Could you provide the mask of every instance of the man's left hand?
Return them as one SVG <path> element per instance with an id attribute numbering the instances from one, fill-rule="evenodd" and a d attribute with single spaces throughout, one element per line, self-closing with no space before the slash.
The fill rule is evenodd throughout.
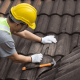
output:
<path id="1" fill-rule="evenodd" d="M 48 35 L 50 36 L 43 37 L 41 43 L 44 43 L 42 44 L 47 43 L 53 43 L 51 42 L 56 43 L 57 41 L 54 35 Z"/>

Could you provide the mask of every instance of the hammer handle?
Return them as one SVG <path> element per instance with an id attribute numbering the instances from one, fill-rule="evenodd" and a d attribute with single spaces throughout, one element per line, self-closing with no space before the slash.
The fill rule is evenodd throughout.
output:
<path id="1" fill-rule="evenodd" d="M 39 65 L 39 67 L 44 67 L 53 65 L 50 63 L 45 64 Z"/>

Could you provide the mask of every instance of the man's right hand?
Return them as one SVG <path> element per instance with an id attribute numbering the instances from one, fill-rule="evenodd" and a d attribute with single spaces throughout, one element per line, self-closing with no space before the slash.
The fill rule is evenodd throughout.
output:
<path id="1" fill-rule="evenodd" d="M 31 56 L 32 60 L 32 63 L 40 63 L 43 57 L 44 56 L 40 53 L 41 54 L 35 54 Z"/>

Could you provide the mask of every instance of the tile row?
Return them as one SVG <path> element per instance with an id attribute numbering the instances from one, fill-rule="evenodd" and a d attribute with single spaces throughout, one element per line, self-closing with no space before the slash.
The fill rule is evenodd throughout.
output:
<path id="1" fill-rule="evenodd" d="M 55 80 L 63 80 L 65 76 L 65 80 L 67 78 L 68 80 L 71 80 L 71 77 L 73 80 L 76 80 L 75 76 L 77 76 L 77 80 L 79 80 L 80 77 L 79 77 L 78 72 L 80 72 L 80 71 L 77 71 L 77 68 L 79 70 L 79 67 L 80 67 L 80 62 L 79 61 L 80 61 L 80 47 L 78 47 L 74 50 L 75 51 L 67 55 L 67 56 L 64 57 L 63 59 L 61 60 L 61 62 L 60 62 L 60 67 L 58 68 L 58 73 L 56 74 L 56 79 Z M 76 73 L 75 72 L 77 71 L 77 75 L 75 75 Z M 73 74 L 75 75 L 74 77 Z M 69 75 L 70 75 L 70 76 Z M 68 79 L 69 78 L 69 79 Z M 73 78 L 74 78 L 74 79 Z"/>
<path id="2" fill-rule="evenodd" d="M 36 25 L 36 28 L 34 32 L 35 33 L 41 33 L 45 34 L 52 33 L 58 34 L 65 33 L 69 34 L 80 33 L 80 26 L 79 28 L 80 24 L 80 15 L 75 15 L 77 16 L 73 17 L 69 15 L 60 16 L 58 15 L 53 15 L 49 16 L 45 15 L 42 15 L 38 16 L 38 17 Z"/>
<path id="3" fill-rule="evenodd" d="M 4 0 L 6 1 L 2 0 L 0 2 L 0 12 L 6 14 L 4 13 L 9 13 L 11 7 L 16 5 L 20 3 L 27 3 L 33 5 L 37 10 L 38 15 L 44 14 L 48 15 L 57 14 L 62 15 L 66 14 L 73 15 L 80 14 L 80 0 L 6 0 L 8 1 Z M 6 7 L 4 7 L 5 4 Z"/>
<path id="4" fill-rule="evenodd" d="M 80 34 L 75 34 L 71 36 L 72 35 L 65 34 L 61 34 L 59 35 L 55 35 L 56 39 L 57 37 L 58 42 L 55 44 L 54 43 L 50 44 L 42 44 L 38 42 L 34 42 L 26 40 L 23 39 L 18 37 L 17 39 L 15 37 L 14 39 L 16 43 L 18 41 L 17 48 L 17 49 L 19 52 L 19 54 L 25 55 L 29 55 L 36 54 L 41 52 L 44 56 L 43 60 L 42 60 L 41 64 L 43 64 L 47 63 L 52 62 L 53 56 L 55 60 L 59 60 L 61 56 L 61 55 L 65 55 L 66 56 L 62 58 L 59 66 L 57 67 L 59 68 L 55 67 L 46 67 L 37 69 L 37 68 L 29 70 L 23 71 L 22 72 L 22 67 L 24 66 L 28 67 L 33 66 L 36 64 L 28 63 L 24 63 L 26 64 L 21 63 L 17 63 L 13 62 L 7 58 L 0 58 L 0 66 L 1 64 L 0 69 L 1 69 L 0 72 L 1 76 L 0 74 L 0 79 L 12 79 L 17 80 L 21 79 L 21 80 L 25 79 L 32 80 L 32 79 L 34 80 L 38 79 L 36 80 L 48 80 L 50 77 L 50 80 L 55 79 L 53 78 L 57 78 L 54 80 L 59 80 L 57 79 L 63 77 L 63 73 L 65 75 L 78 68 L 79 68 L 79 63 L 80 59 L 79 61 L 80 55 L 80 48 L 78 43 L 80 42 L 79 40 L 78 40 L 80 36 L 78 35 Z M 45 35 L 38 33 L 35 35 L 41 36 L 41 37 L 45 36 Z M 18 40 L 18 39 L 19 38 L 19 39 L 21 39 L 22 40 Z M 49 33 L 48 35 L 50 35 Z M 14 70 L 14 74 L 13 72 Z M 50 72 L 50 76 L 49 74 Z M 57 57 L 54 57 L 55 56 Z"/>

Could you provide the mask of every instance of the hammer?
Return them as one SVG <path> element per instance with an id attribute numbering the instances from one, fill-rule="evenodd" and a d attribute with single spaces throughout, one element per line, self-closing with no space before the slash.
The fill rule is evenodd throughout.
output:
<path id="1" fill-rule="evenodd" d="M 56 62 L 53 58 L 53 62 L 45 64 L 36 65 L 32 67 L 28 68 L 27 67 L 23 67 L 22 70 L 27 70 L 35 68 L 39 68 L 49 66 L 53 66 L 54 65 L 55 67 L 56 63 Z"/>

